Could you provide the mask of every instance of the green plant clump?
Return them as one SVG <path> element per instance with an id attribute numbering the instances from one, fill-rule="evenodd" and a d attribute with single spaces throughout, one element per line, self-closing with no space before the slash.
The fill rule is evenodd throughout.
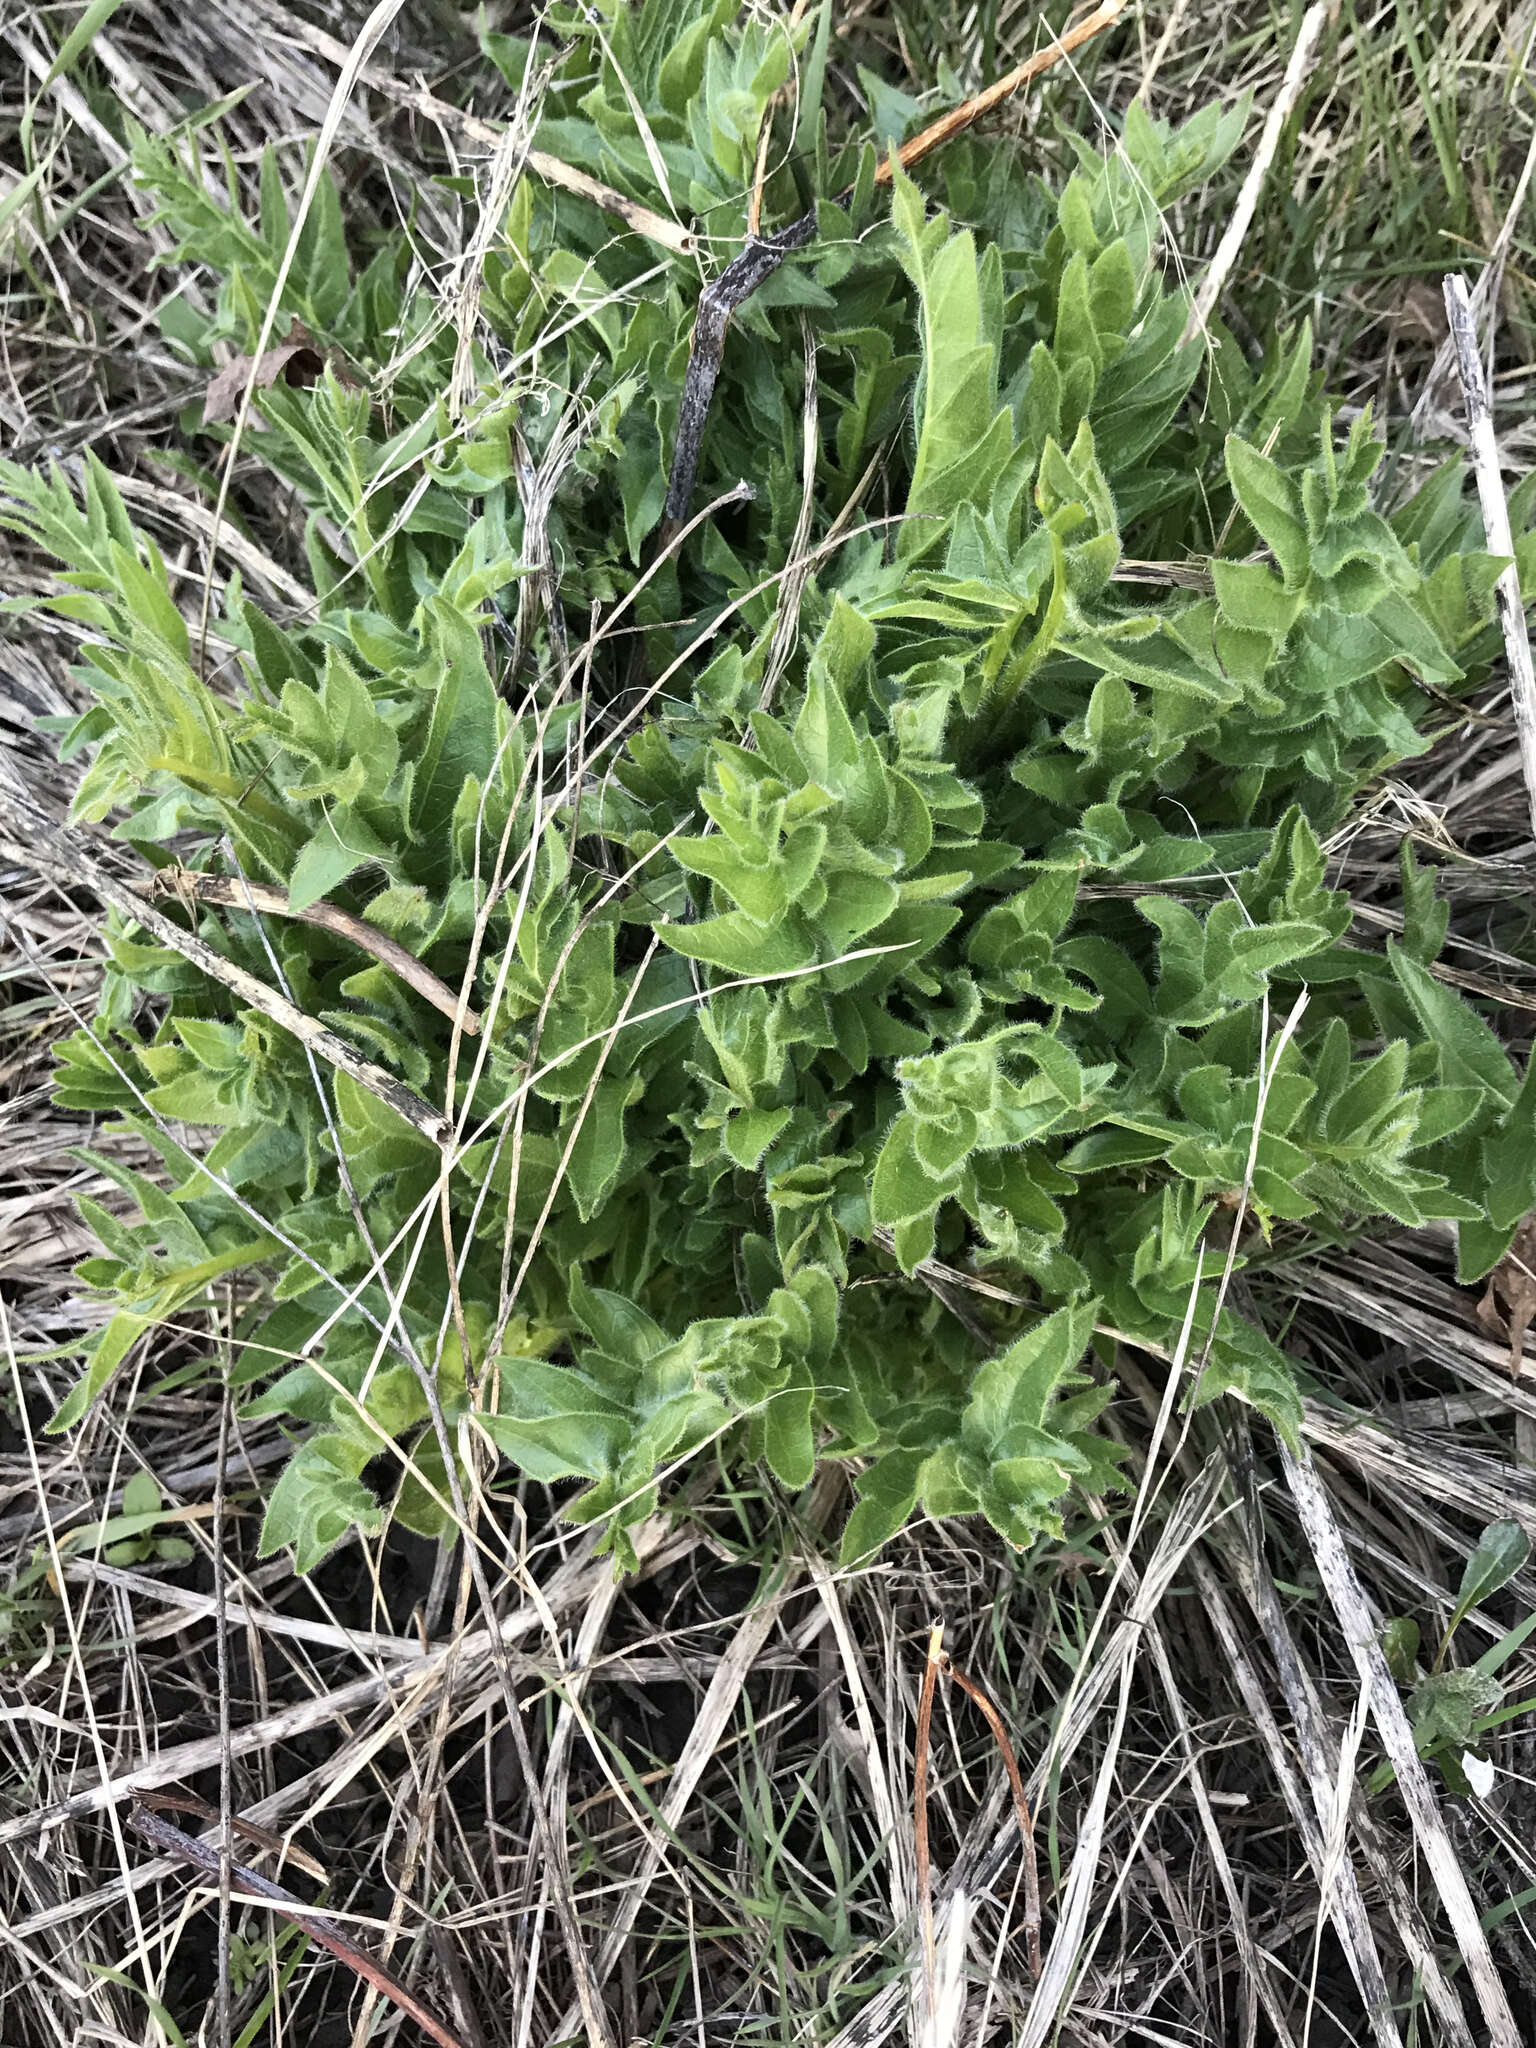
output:
<path id="1" fill-rule="evenodd" d="M 169 894 L 166 913 L 413 1089 L 452 1126 L 442 1144 L 143 929 L 114 915 L 98 1017 L 63 1045 L 58 1097 L 139 1133 L 165 1163 L 159 1180 L 97 1157 L 141 1220 L 84 1205 L 103 1247 L 80 1271 L 114 1306 L 55 1425 L 78 1421 L 140 1334 L 198 1301 L 235 1300 L 248 1413 L 292 1417 L 298 1445 L 270 1500 L 264 1541 L 310 1566 L 351 1525 L 442 1532 L 476 1438 L 542 1481 L 581 1481 L 564 1508 L 625 1555 L 665 1476 L 707 1445 L 801 1487 L 822 1458 L 861 1462 L 845 1553 L 864 1555 L 913 1513 L 981 1513 L 1013 1545 L 1057 1529 L 1067 1489 L 1113 1487 L 1104 1331 L 1190 1358 L 1195 1401 L 1236 1394 L 1293 1432 L 1301 1396 L 1282 1351 L 1229 1297 L 1223 1269 L 1389 1219 L 1456 1222 L 1465 1279 L 1490 1270 L 1536 1197 L 1536 1087 L 1435 970 L 1447 923 L 1428 877 L 1405 865 L 1405 931 L 1383 954 L 1355 947 L 1319 841 L 1488 664 L 1495 573 L 1455 465 L 1387 516 L 1371 496 L 1382 448 L 1365 416 L 1339 431 L 1301 330 L 1258 366 L 1220 329 L 1188 340 L 1162 214 L 1235 148 L 1248 110 L 1213 108 L 1174 133 L 1132 105 L 1110 154 L 1084 146 L 1060 191 L 1027 174 L 1015 143 L 968 138 L 884 192 L 873 139 L 832 146 L 820 103 L 829 8 L 790 29 L 688 4 L 562 14 L 539 147 L 737 249 L 764 120 L 776 124 L 764 220 L 819 208 L 819 233 L 734 318 L 704 448 L 699 505 L 734 492 L 669 552 L 656 544 L 699 283 L 697 259 L 648 244 L 588 201 L 524 176 L 481 247 L 475 321 L 447 319 L 396 235 L 361 260 L 324 179 L 285 274 L 290 199 L 269 156 L 257 222 L 210 197 L 205 165 L 143 136 L 133 161 L 184 261 L 222 280 L 212 323 L 175 295 L 161 323 L 200 362 L 299 320 L 351 375 L 262 390 L 243 443 L 300 506 L 314 603 L 277 617 L 230 581 L 201 643 L 105 471 L 3 474 L 0 515 L 61 561 L 94 702 L 66 739 L 89 758 L 75 808 L 151 861 L 287 891 L 291 916 Z M 474 1037 L 354 939 L 302 916 L 322 903 L 367 921 L 479 1013 Z M 993 1348 L 934 1263 L 984 1284 Z M 488 55 L 519 83 L 526 47 L 493 37 Z M 911 108 L 876 95 L 882 148 Z"/>

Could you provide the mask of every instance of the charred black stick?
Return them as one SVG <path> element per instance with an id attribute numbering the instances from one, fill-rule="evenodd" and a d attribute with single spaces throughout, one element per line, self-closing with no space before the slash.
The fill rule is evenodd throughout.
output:
<path id="1" fill-rule="evenodd" d="M 701 294 L 690 349 L 661 535 L 663 549 L 675 536 L 691 505 L 706 424 L 721 365 L 725 335 L 732 313 L 777 270 L 788 255 L 815 239 L 818 212 L 814 209 L 770 236 L 750 235 L 743 250 Z M 877 187 L 892 182 L 893 162 L 908 170 L 1120 17 L 1125 0 L 1102 0 L 1092 12 L 991 86 L 944 114 L 882 161 L 876 172 Z M 855 189 L 851 184 L 836 195 L 836 203 L 845 203 Z"/>
<path id="2" fill-rule="evenodd" d="M 788 254 L 809 244 L 815 236 L 818 216 L 814 210 L 768 237 L 751 237 L 742 251 L 700 295 L 680 408 L 677 437 L 662 530 L 662 547 L 669 543 L 688 514 L 696 480 L 703 435 L 721 365 L 725 335 L 732 313 L 778 269 Z"/>

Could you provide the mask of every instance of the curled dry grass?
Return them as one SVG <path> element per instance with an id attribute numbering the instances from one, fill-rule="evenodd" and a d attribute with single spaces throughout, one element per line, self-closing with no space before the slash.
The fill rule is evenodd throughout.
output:
<path id="1" fill-rule="evenodd" d="M 348 1545 L 307 1580 L 254 1557 L 259 1492 L 288 1447 L 275 1427 L 230 1418 L 219 1381 L 227 1303 L 153 1334 L 79 1433 L 64 1443 L 38 1434 L 70 1371 L 47 1354 L 94 1313 L 69 1271 L 88 1243 L 71 1198 L 107 1185 L 72 1154 L 83 1126 L 48 1103 L 49 1044 L 92 1007 L 102 948 L 94 904 L 6 873 L 0 1223 L 6 1391 L 0 1428 L 0 1553 L 7 1582 L 0 1704 L 0 2038 L 7 2043 L 405 2041 L 412 2029 L 286 1919 L 148 1851 L 129 1826 L 128 1797 L 175 1787 L 240 1816 L 233 1856 L 316 1898 L 473 2048 L 563 2040 L 876 2043 L 1513 2041 L 1535 2037 L 1536 1739 L 1520 1714 L 1486 1740 L 1495 1789 L 1469 1800 L 1413 1775 L 1372 1631 L 1410 1613 L 1437 1641 L 1476 1530 L 1503 1517 L 1536 1531 L 1536 1396 L 1477 1318 L 1440 1235 L 1410 1232 L 1296 1259 L 1280 1233 L 1239 1283 L 1331 1394 L 1308 1402 L 1305 1454 L 1290 1461 L 1238 1411 L 1178 1412 L 1184 1365 L 1121 1351 L 1111 1424 L 1131 1449 L 1132 1503 L 1089 1503 L 1061 1542 L 1015 1560 L 970 1526 L 914 1527 L 868 1571 L 832 1574 L 819 1533 L 840 1511 L 834 1474 L 797 1505 L 703 1474 L 641 1538 L 642 1570 L 618 1586 L 536 1489 L 487 1482 L 480 1533 L 489 1616 L 457 1555 L 397 1535 Z M 361 17 L 313 22 L 269 0 L 177 10 L 137 0 L 107 10 L 88 57 L 58 66 L 73 14 L 0 9 L 0 431 L 21 459 L 103 457 L 198 602 L 212 495 L 164 460 L 199 381 L 160 333 L 156 235 L 123 175 L 122 111 L 160 132 L 232 92 L 226 131 L 244 179 L 274 137 L 294 173 Z M 1279 151 L 1221 309 L 1241 335 L 1311 311 L 1350 399 L 1385 411 L 1400 477 L 1459 436 L 1455 392 L 1419 281 L 1489 261 L 1495 414 L 1510 465 L 1530 462 L 1531 242 L 1514 209 L 1536 138 L 1528 66 L 1536 9 L 1343 7 Z M 1524 1052 L 1535 1006 L 1528 822 L 1499 684 L 1400 783 L 1380 789 L 1333 849 L 1365 930 L 1393 928 L 1401 836 L 1437 862 L 1454 917 L 1448 955 Z M 496 178 L 492 152 L 443 109 L 467 97 L 482 124 L 511 112 L 466 54 L 458 18 L 419 7 L 389 25 L 337 135 L 335 159 L 357 222 L 406 233 L 457 318 L 456 263 L 478 216 L 424 168 Z M 1012 120 L 1053 151 L 1051 112 L 1120 107 L 1146 81 L 1165 115 L 1252 85 L 1266 105 L 1284 73 L 1290 25 L 1267 9 L 1177 0 L 1141 12 Z M 1036 16 L 1006 0 L 959 9 L 905 0 L 843 10 L 835 86 L 856 109 L 863 61 L 918 92 L 976 85 L 1028 52 Z M 1000 1711 L 1022 1764 L 1044 1891 L 1043 1977 L 1031 1972 L 1018 1820 L 992 1732 L 963 1691 L 937 1686 L 927 1741 L 933 1947 L 925 1968 L 912 1804 L 920 1689 L 931 1626 Z M 62 634 L 12 619 L 0 639 L 0 738 L 59 811 L 69 787 L 33 722 L 76 701 Z M 219 555 L 280 608 L 303 592 L 304 558 L 286 505 L 250 470 L 236 471 Z M 1246 165 L 1170 221 L 1170 243 L 1194 271 L 1214 250 Z M 1529 1569 L 1459 1632 L 1453 1657 L 1469 1663 L 1536 1605 Z M 164 1507 L 134 1555 L 106 1523 L 142 1498 L 148 1474 Z M 984 1332 L 986 1294 L 938 1272 L 925 1284 Z M 9 552 L 0 567 L 8 592 L 39 588 L 46 566 Z M 1505 1669 L 1513 1701 L 1534 1690 L 1524 1650 Z M 1403 1783 L 1371 1782 L 1396 1743 Z"/>

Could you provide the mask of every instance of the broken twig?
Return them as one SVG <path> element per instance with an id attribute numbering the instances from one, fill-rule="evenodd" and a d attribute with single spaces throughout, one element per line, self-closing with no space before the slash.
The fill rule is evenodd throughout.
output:
<path id="1" fill-rule="evenodd" d="M 190 898 L 258 913 L 293 919 L 326 931 L 369 953 L 472 1037 L 482 1029 L 479 1016 L 404 946 L 364 919 L 323 900 L 301 909 L 293 908 L 285 891 L 240 879 L 217 876 L 175 867 L 157 872 L 153 884 L 156 893 L 181 899 Z"/>

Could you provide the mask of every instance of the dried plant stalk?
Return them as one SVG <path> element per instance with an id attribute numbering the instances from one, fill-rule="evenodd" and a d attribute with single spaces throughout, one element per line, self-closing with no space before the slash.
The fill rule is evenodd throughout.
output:
<path id="1" fill-rule="evenodd" d="M 342 938 L 374 957 L 440 1011 L 460 1024 L 466 1035 L 477 1036 L 481 1028 L 479 1016 L 404 946 L 361 918 L 324 900 L 296 910 L 285 891 L 239 879 L 194 872 L 177 867 L 161 871 L 153 880 L 156 893 L 182 899 L 188 898 L 303 922 Z"/>
<path id="2" fill-rule="evenodd" d="M 1487 547 L 1493 554 L 1514 557 L 1514 545 L 1501 477 L 1501 466 L 1466 281 L 1455 273 L 1444 280 L 1443 291 L 1464 399 L 1471 455 L 1483 517 Z M 1517 741 L 1533 835 L 1536 831 L 1536 675 L 1517 568 L 1512 558 L 1495 585 L 1495 596 L 1508 662 Z"/>

